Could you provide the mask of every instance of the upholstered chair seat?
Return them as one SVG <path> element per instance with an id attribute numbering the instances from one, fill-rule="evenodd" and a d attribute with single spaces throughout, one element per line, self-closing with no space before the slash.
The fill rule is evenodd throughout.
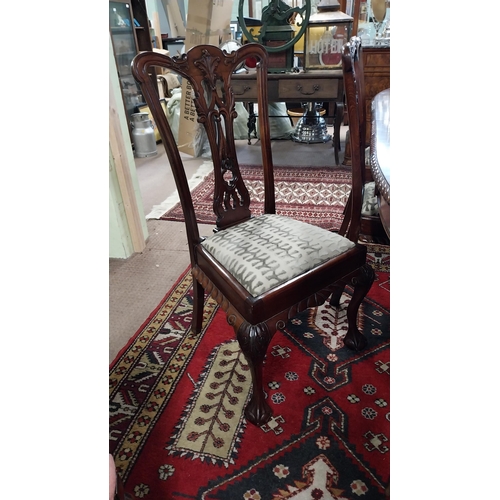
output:
<path id="1" fill-rule="evenodd" d="M 364 184 L 363 202 L 362 205 L 361 214 L 364 216 L 371 216 L 378 215 L 379 211 L 378 201 L 376 194 L 376 185 L 374 181 Z"/>
<path id="2" fill-rule="evenodd" d="M 205 239 L 201 244 L 253 297 L 259 296 L 277 286 L 290 280 L 347 251 L 355 246 L 353 242 L 343 236 L 303 222 L 275 214 L 264 214 L 218 232 Z"/>

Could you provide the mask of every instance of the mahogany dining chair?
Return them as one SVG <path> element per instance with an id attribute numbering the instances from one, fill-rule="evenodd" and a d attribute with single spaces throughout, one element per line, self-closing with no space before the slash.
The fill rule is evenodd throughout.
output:
<path id="1" fill-rule="evenodd" d="M 364 70 L 361 38 L 352 36 L 350 40 L 343 48 L 342 63 L 345 97 L 347 111 L 349 130 L 350 161 L 352 170 L 361 173 L 363 185 L 363 196 L 360 227 L 360 238 L 366 242 L 379 243 L 388 245 L 389 242 L 378 212 L 376 187 L 370 168 L 370 155 L 369 144 L 366 144 L 366 103 Z M 350 222 L 351 206 L 353 193 L 351 190 L 344 212 L 344 218 L 338 234 L 345 235 Z"/>
<path id="2" fill-rule="evenodd" d="M 142 88 L 143 94 L 160 133 L 175 180 L 185 220 L 193 281 L 193 306 L 192 331 L 201 332 L 205 294 L 213 297 L 225 313 L 249 365 L 252 377 L 252 395 L 244 413 L 248 421 L 256 425 L 266 424 L 272 416 L 272 410 L 266 401 L 263 385 L 263 364 L 270 341 L 276 331 L 283 328 L 298 312 L 323 303 L 329 298 L 331 307 L 338 307 L 345 285 L 352 285 L 352 297 L 347 308 L 348 330 L 344 338 L 344 346 L 361 351 L 368 342 L 357 326 L 358 310 L 374 280 L 374 273 L 366 260 L 367 248 L 358 243 L 363 184 L 360 172 L 353 172 L 350 224 L 344 236 L 316 226 L 276 214 L 273 166 L 268 111 L 268 53 L 262 45 L 250 42 L 230 54 L 213 45 L 197 45 L 181 56 L 170 57 L 152 52 L 140 52 L 132 62 L 133 75 Z M 159 100 L 158 90 L 150 76 L 154 66 L 167 69 L 178 74 L 190 84 L 198 121 L 206 130 L 211 152 L 215 181 L 213 204 L 216 221 L 213 234 L 201 237 L 182 160 L 173 134 Z M 250 195 L 240 172 L 232 124 L 237 116 L 231 76 L 250 56 L 257 61 L 258 94 L 257 99 L 265 198 L 263 215 L 253 215 L 250 209 Z"/>

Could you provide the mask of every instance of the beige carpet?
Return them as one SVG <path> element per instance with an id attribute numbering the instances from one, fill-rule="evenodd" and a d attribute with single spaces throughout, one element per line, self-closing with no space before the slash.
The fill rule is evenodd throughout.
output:
<path id="1" fill-rule="evenodd" d="M 109 295 L 110 299 L 109 310 L 109 331 L 110 349 L 109 356 L 111 362 L 118 352 L 135 333 L 153 310 L 157 306 L 189 264 L 189 254 L 186 242 L 184 223 L 153 220 L 148 220 L 147 225 L 150 236 L 145 250 L 125 260 L 119 259 L 110 259 Z M 200 226 L 201 234 L 209 234 L 213 226 Z"/>

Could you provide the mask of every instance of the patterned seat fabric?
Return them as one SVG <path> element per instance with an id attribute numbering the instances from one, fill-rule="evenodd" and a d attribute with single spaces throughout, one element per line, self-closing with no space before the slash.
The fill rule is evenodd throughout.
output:
<path id="1" fill-rule="evenodd" d="M 379 214 L 378 202 L 376 194 L 376 187 L 375 182 L 371 182 L 364 185 L 364 190 L 362 207 L 361 214 L 367 216 L 365 215 L 371 216 Z"/>
<path id="2" fill-rule="evenodd" d="M 210 254 L 227 269 L 252 296 L 256 297 L 336 256 L 340 255 L 355 246 L 353 242 L 337 234 L 309 224 L 286 217 L 273 214 L 264 214 L 233 227 L 215 233 L 201 243 Z"/>
<path id="3" fill-rule="evenodd" d="M 375 194 L 375 182 L 370 182 L 365 184 L 362 208 L 362 215 L 366 215 L 371 216 L 379 214 L 378 203 L 377 198 Z M 371 169 L 370 156 L 370 146 L 365 148 L 365 166 Z"/>

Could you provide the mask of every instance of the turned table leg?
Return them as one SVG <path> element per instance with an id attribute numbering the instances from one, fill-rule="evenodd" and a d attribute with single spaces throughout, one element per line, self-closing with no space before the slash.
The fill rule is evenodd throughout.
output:
<path id="1" fill-rule="evenodd" d="M 343 166 L 351 166 L 351 155 L 350 142 L 350 138 L 349 129 L 346 134 L 345 149 L 344 159 L 342 163 Z"/>
<path id="2" fill-rule="evenodd" d="M 344 105 L 340 102 L 336 102 L 335 104 L 334 127 L 333 142 L 335 161 L 336 165 L 339 165 L 340 137 L 340 130 L 343 118 L 344 112 Z"/>
<path id="3" fill-rule="evenodd" d="M 256 116 L 254 110 L 254 103 L 250 102 L 249 104 L 248 102 L 249 111 L 249 115 L 247 123 L 248 133 L 248 145 L 251 145 L 251 138 L 252 132 L 254 135 L 256 139 L 257 137 L 256 124 Z"/>

